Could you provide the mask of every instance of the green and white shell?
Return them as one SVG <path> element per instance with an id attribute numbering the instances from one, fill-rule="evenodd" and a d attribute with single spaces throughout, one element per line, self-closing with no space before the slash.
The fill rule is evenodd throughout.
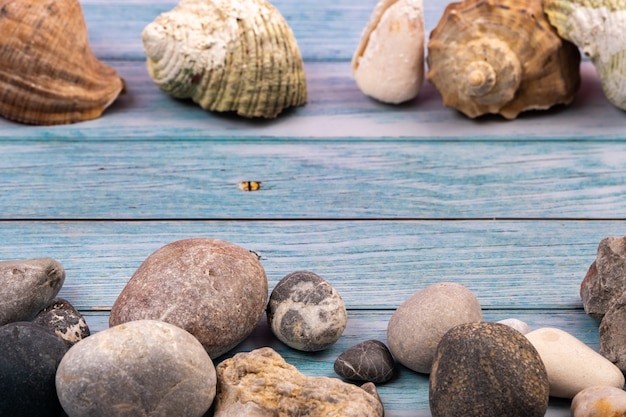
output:
<path id="1" fill-rule="evenodd" d="M 626 0 L 544 0 L 544 10 L 550 22 L 557 30 L 560 36 L 577 45 L 590 59 L 595 67 L 601 82 L 604 93 L 611 103 L 621 109 L 626 110 Z"/>

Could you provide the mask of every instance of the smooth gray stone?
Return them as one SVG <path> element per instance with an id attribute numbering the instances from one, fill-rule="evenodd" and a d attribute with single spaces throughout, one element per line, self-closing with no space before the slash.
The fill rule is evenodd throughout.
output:
<path id="1" fill-rule="evenodd" d="M 216 372 L 212 361 L 199 341 L 189 333 L 171 324 L 155 320 L 140 320 L 119 325 L 97 333 L 75 344 L 62 359 L 56 374 L 56 387 L 60 402 L 69 417 L 101 417 L 124 416 L 165 417 L 201 417 L 211 406 L 216 390 Z"/>
<path id="2" fill-rule="evenodd" d="M 344 303 L 340 295 L 333 286 L 320 276 L 310 271 L 297 271 L 287 275 L 280 280 L 271 293 L 267 309 L 267 317 L 269 326 L 278 339 L 290 347 L 303 351 L 320 351 L 335 343 L 341 336 L 347 324 L 347 311 Z"/>
<path id="3" fill-rule="evenodd" d="M 65 280 L 65 272 L 63 266 L 57 261 L 51 258 L 39 258 L 35 259 L 23 260 L 0 261 L 0 325 L 20 321 L 30 321 L 58 294 Z"/>
<path id="4" fill-rule="evenodd" d="M 58 417 L 61 411 L 61 406 L 58 399 L 55 386 L 55 376 L 59 363 L 67 351 L 67 347 L 63 341 L 48 332 L 42 327 L 29 322 L 14 322 L 0 327 L 0 416 L 15 417 Z"/>
<path id="5" fill-rule="evenodd" d="M 349 380 L 366 382 L 381 383 L 387 382 L 393 377 L 395 370 L 395 366 L 394 359 L 386 345 L 382 342 L 377 340 L 367 340 L 356 345 L 350 348 L 338 356 L 334 363 L 334 370 L 340 376 Z"/>
<path id="6" fill-rule="evenodd" d="M 90 330 L 83 316 L 72 306 L 70 302 L 62 298 L 56 297 L 31 321 L 35 324 L 41 325 L 51 333 L 59 337 L 70 347 L 79 341 L 90 335 Z"/>
<path id="7" fill-rule="evenodd" d="M 518 331 L 504 324 L 483 322 L 462 324 L 452 328 L 444 334 L 437 349 L 429 381 L 429 400 L 432 417 L 543 417 L 547 410 L 549 398 L 549 384 L 547 372 L 539 354 L 527 338 Z"/>

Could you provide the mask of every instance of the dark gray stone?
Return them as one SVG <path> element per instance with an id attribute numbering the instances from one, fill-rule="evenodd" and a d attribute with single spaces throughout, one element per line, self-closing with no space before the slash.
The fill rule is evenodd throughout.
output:
<path id="1" fill-rule="evenodd" d="M 344 302 L 338 292 L 322 277 L 312 272 L 306 271 L 296 271 L 281 279 L 271 293 L 267 309 L 267 317 L 269 326 L 278 339 L 292 348 L 304 351 L 316 351 L 323 350 L 337 341 L 342 334 L 347 324 L 347 313 Z"/>
<path id="2" fill-rule="evenodd" d="M 90 331 L 84 317 L 72 306 L 70 302 L 62 298 L 55 298 L 38 314 L 32 322 L 45 328 L 51 333 L 59 337 L 70 347 L 79 341 L 90 335 Z"/>
<path id="3" fill-rule="evenodd" d="M 0 326 L 8 323 L 20 321 L 30 321 L 57 295 L 65 280 L 65 271 L 61 264 L 52 258 L 37 258 L 39 259 L 22 260 L 0 261 Z"/>
<path id="4" fill-rule="evenodd" d="M 217 239 L 194 238 L 176 241 L 163 246 L 148 257 L 141 265 L 119 295 L 112 308 L 109 324 L 113 326 L 135 320 L 161 320 L 183 328 L 198 338 L 212 358 L 216 358 L 234 347 L 248 337 L 264 314 L 268 297 L 268 284 L 265 272 L 256 254 L 235 244 Z"/>
<path id="5" fill-rule="evenodd" d="M 580 295 L 582 299 L 585 312 L 597 320 L 601 320 L 608 310 L 612 302 L 626 292 L 626 237 L 608 237 L 601 240 L 598 246 L 596 258 L 589 268 L 581 284 L 580 291 Z"/>
<path id="6" fill-rule="evenodd" d="M 547 411 L 549 396 L 549 383 L 546 369 L 536 349 L 521 333 L 503 324 L 482 322 L 462 324 L 452 328 L 444 334 L 437 349 L 429 381 L 429 400 L 432 417 L 543 417 Z"/>
<path id="7" fill-rule="evenodd" d="M 39 326 L 28 322 L 15 322 L 0 327 L 0 416 L 15 417 L 58 417 L 61 412 L 61 407 L 55 390 L 55 376 L 58 365 L 67 351 L 65 343 Z"/>
<path id="8" fill-rule="evenodd" d="M 334 363 L 334 370 L 340 376 L 349 380 L 379 383 L 387 382 L 393 377 L 395 370 L 395 365 L 394 360 L 388 348 L 383 342 L 376 340 L 367 340 L 352 347 L 339 355 Z"/>
<path id="9" fill-rule="evenodd" d="M 59 365 L 56 376 L 57 394 L 65 412 L 71 417 L 98 417 L 131 416 L 170 417 L 174 416 L 201 417 L 210 408 L 216 392 L 216 372 L 212 361 L 199 341 L 189 333 L 174 325 L 156 320 L 140 320 L 122 324 L 97 333 L 75 344 L 67 353 Z"/>

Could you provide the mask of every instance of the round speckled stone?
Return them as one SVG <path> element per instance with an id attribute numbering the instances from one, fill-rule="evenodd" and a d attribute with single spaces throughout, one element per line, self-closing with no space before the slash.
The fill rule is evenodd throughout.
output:
<path id="1" fill-rule="evenodd" d="M 154 417 L 202 417 L 211 405 L 216 393 L 216 372 L 212 361 L 200 342 L 191 334 L 174 325 L 156 320 L 139 320 L 122 324 L 97 333 L 75 344 L 62 359 L 56 374 L 56 388 L 61 405 L 69 417 L 149 416 Z"/>
<path id="2" fill-rule="evenodd" d="M 350 348 L 338 356 L 334 363 L 334 370 L 340 376 L 349 380 L 365 382 L 382 383 L 389 381 L 393 377 L 395 370 L 394 360 L 388 348 L 383 342 L 376 340 L 367 340 L 356 345 Z"/>
<path id="3" fill-rule="evenodd" d="M 21 417 L 58 417 L 61 411 L 61 407 L 55 390 L 55 375 L 60 361 L 67 351 L 67 347 L 61 339 L 48 332 L 42 327 L 29 322 L 15 322 L 0 327 L 0 416 Z"/>
<path id="4" fill-rule="evenodd" d="M 347 313 L 344 302 L 337 291 L 325 280 L 317 274 L 307 271 L 296 271 L 282 278 L 272 291 L 267 308 L 268 323 L 272 331 L 278 339 L 292 348 L 304 351 L 316 351 L 323 350 L 337 341 L 342 334 L 347 324 Z"/>
<path id="5" fill-rule="evenodd" d="M 483 322 L 462 324 L 454 327 L 444 334 L 437 349 L 429 381 L 429 400 L 432 417 L 543 417 L 547 410 L 549 397 L 549 383 L 546 369 L 537 351 L 526 337 L 516 330 L 504 324 Z"/>

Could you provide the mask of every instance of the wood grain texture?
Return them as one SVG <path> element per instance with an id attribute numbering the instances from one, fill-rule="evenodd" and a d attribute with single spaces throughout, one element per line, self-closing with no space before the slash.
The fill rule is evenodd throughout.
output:
<path id="1" fill-rule="evenodd" d="M 83 222 L 69 221 L 23 222 L 0 222 L 0 252 L 5 260 L 48 256 L 58 260 L 66 267 L 67 278 L 61 294 L 82 310 L 108 309 L 131 276 L 145 258 L 161 246 L 176 240 L 193 237 L 213 237 L 236 243 L 259 254 L 272 288 L 285 274 L 303 269 L 319 273 L 335 286 L 350 309 L 394 309 L 416 291 L 430 284 L 443 281 L 459 282 L 474 291 L 483 307 L 491 309 L 581 309 L 579 285 L 595 257 L 598 243 L 603 238 L 620 232 L 622 222 L 527 221 L 385 221 L 117 221 Z"/>
<path id="2" fill-rule="evenodd" d="M 171 219 L 188 218 L 211 219 L 359 219 L 400 218 L 408 219 L 479 218 L 626 218 L 626 200 L 623 195 L 626 161 L 626 144 L 608 141 L 559 143 L 553 142 L 409 142 L 401 141 L 353 142 L 277 141 L 270 138 L 252 142 L 235 140 L 206 143 L 201 141 L 63 142 L 56 141 L 0 143 L 0 193 L 1 219 Z M 237 187 L 239 181 L 261 181 L 260 191 L 244 192 Z"/>

